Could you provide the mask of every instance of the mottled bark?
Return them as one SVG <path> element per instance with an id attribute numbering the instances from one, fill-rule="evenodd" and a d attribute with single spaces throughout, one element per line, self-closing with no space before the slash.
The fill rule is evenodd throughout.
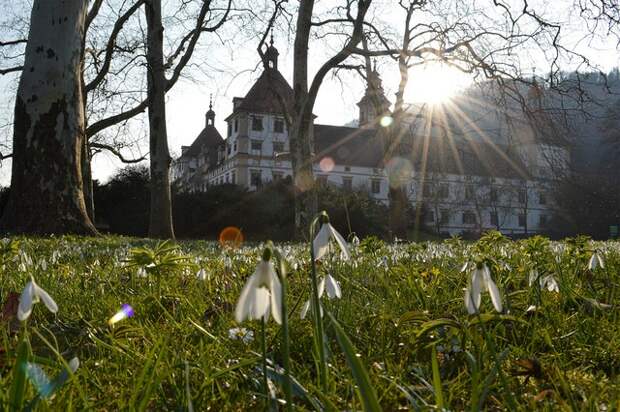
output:
<path id="1" fill-rule="evenodd" d="M 13 158 L 10 196 L 0 223 L 1 231 L 15 233 L 95 234 L 96 230 L 87 215 L 82 191 L 81 152 L 85 137 L 81 77 L 81 50 L 87 1 L 34 0 L 28 41 L 26 49 L 24 65 L 16 98 L 14 122 Z"/>
<path id="2" fill-rule="evenodd" d="M 148 97 L 148 110 L 149 126 L 151 189 L 149 232 L 149 236 L 159 238 L 174 238 L 172 219 L 170 177 L 171 160 L 167 138 L 165 101 L 166 83 L 163 54 L 163 30 L 161 8 L 161 0 L 148 0 L 145 5 L 147 27 Z"/>

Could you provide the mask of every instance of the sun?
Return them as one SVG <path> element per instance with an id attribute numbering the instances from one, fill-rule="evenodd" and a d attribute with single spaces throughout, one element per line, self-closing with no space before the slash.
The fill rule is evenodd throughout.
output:
<path id="1" fill-rule="evenodd" d="M 413 103 L 424 103 L 437 104 L 445 102 L 469 86 L 472 81 L 471 77 L 467 74 L 462 72 L 457 69 L 440 62 L 429 62 L 423 65 L 414 67 L 409 70 L 409 80 L 406 91 L 405 99 Z"/>

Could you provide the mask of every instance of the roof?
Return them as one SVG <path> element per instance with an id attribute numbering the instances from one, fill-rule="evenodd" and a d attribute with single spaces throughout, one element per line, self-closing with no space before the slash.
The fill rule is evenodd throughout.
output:
<path id="1" fill-rule="evenodd" d="M 284 104 L 285 108 L 289 110 L 293 109 L 294 99 L 294 94 L 293 90 L 286 80 L 278 70 L 273 68 L 266 68 L 239 105 L 234 111 L 235 113 L 240 111 L 266 113 L 282 113 L 283 109 L 282 105 Z"/>
<path id="2" fill-rule="evenodd" d="M 186 151 L 182 154 L 181 158 L 198 157 L 202 151 L 207 148 L 215 148 L 224 143 L 224 139 L 213 125 L 207 125 L 200 133 L 194 141 Z"/>
<path id="3" fill-rule="evenodd" d="M 383 145 L 375 129 L 325 125 L 314 124 L 314 135 L 316 158 L 321 159 L 324 157 L 331 157 L 336 164 L 342 164 L 350 166 L 356 166 L 378 168 L 382 167 L 383 157 Z"/>
<path id="4" fill-rule="evenodd" d="M 399 155 L 410 162 L 413 170 L 418 173 L 462 174 L 476 176 L 515 178 L 527 178 L 529 175 L 522 161 L 505 146 L 478 140 L 465 139 L 454 136 L 451 140 L 438 133 L 431 133 L 427 136 L 419 134 L 409 134 L 402 142 L 402 146 L 410 153 Z M 382 168 L 389 160 L 384 159 L 384 145 L 376 129 L 321 125 L 316 124 L 314 128 L 316 158 L 331 157 L 336 164 L 375 168 Z"/>

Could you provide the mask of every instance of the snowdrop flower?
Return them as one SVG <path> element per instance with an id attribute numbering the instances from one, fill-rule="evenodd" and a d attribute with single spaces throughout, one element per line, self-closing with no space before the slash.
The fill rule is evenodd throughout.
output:
<path id="1" fill-rule="evenodd" d="M 18 309 L 17 316 L 20 321 L 25 321 L 31 314 L 33 305 L 41 300 L 43 302 L 50 312 L 55 313 L 58 311 L 58 307 L 56 303 L 47 292 L 37 285 L 33 278 L 26 286 L 21 294 Z"/>
<path id="2" fill-rule="evenodd" d="M 209 276 L 204 268 L 201 268 L 196 274 L 197 279 L 203 281 L 207 280 Z"/>
<path id="3" fill-rule="evenodd" d="M 314 254 L 314 259 L 319 260 L 329 251 L 329 242 L 332 237 L 335 239 L 341 251 L 341 255 L 344 260 L 348 260 L 350 258 L 350 254 L 347 243 L 340 233 L 337 232 L 329 222 L 329 217 L 324 213 L 318 218 L 322 225 L 313 242 Z"/>
<path id="4" fill-rule="evenodd" d="M 484 287 L 490 294 L 493 305 L 497 312 L 502 312 L 502 304 L 499 290 L 490 275 L 490 270 L 486 264 L 482 264 L 473 271 L 470 286 L 466 289 L 465 296 L 465 304 L 469 314 L 473 314 L 477 313 L 480 305 L 482 288 Z"/>
<path id="5" fill-rule="evenodd" d="M 592 255 L 588 263 L 588 269 L 592 271 L 596 269 L 596 268 L 600 266 L 603 270 L 605 267 L 604 262 L 601 255 L 596 251 L 592 254 Z"/>
<path id="6" fill-rule="evenodd" d="M 282 317 L 282 287 L 273 265 L 270 261 L 272 250 L 266 247 L 261 261 L 257 266 L 254 272 L 250 277 L 243 288 L 236 306 L 235 315 L 236 321 L 240 323 L 246 319 L 250 320 L 263 318 L 266 322 L 268 320 L 270 311 L 277 323 L 281 325 Z"/>
<path id="7" fill-rule="evenodd" d="M 551 275 L 546 275 L 540 279 L 540 284 L 541 288 L 547 288 L 548 291 L 559 292 L 559 286 L 557 282 L 553 276 Z"/>
<path id="8" fill-rule="evenodd" d="M 341 289 L 339 284 L 335 278 L 334 279 L 329 273 L 326 277 L 321 279 L 318 285 L 318 295 L 320 299 L 326 291 L 329 299 L 337 298 L 341 298 Z M 301 319 L 306 319 L 307 314 L 311 307 L 311 300 L 307 300 L 302 307 L 300 315 Z M 322 307 L 321 308 L 321 317 L 323 316 Z"/>
<path id="9" fill-rule="evenodd" d="M 329 274 L 321 281 L 325 284 L 326 293 L 329 299 L 337 298 L 341 298 L 341 289 L 339 284 L 336 279 Z"/>
<path id="10" fill-rule="evenodd" d="M 529 278 L 529 287 L 533 286 L 537 280 L 539 284 L 541 289 L 546 288 L 548 291 L 559 292 L 559 286 L 555 278 L 551 274 L 544 276 L 540 276 L 537 270 L 534 269 L 530 271 Z"/>

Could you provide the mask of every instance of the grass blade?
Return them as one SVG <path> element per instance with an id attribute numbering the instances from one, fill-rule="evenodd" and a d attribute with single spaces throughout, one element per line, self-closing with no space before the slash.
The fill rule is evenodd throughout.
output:
<path id="1" fill-rule="evenodd" d="M 345 355 L 348 364 L 351 370 L 354 379 L 358 387 L 358 394 L 363 405 L 365 411 L 381 411 L 382 409 L 378 401 L 376 392 L 370 381 L 367 371 L 357 355 L 356 351 L 352 343 L 342 327 L 328 310 L 324 309 L 325 314 L 330 320 L 334 329 L 336 336 L 338 342 Z"/>

